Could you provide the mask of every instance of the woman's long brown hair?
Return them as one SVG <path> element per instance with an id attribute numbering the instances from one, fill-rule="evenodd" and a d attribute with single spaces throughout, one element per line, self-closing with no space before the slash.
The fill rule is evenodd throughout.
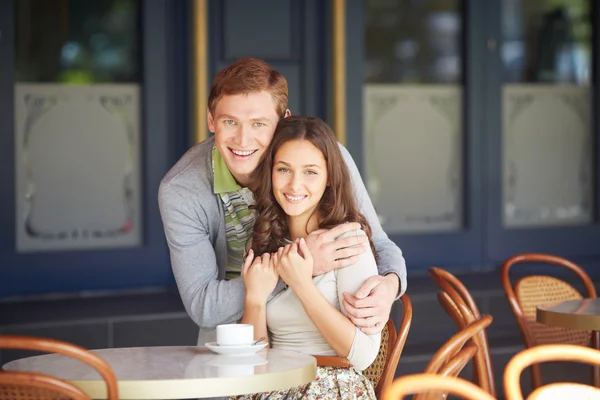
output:
<path id="1" fill-rule="evenodd" d="M 272 186 L 272 178 L 274 158 L 277 151 L 285 143 L 292 140 L 307 140 L 320 150 L 326 162 L 328 184 L 317 208 L 320 216 L 319 229 L 329 229 L 346 222 L 358 222 L 368 237 L 374 256 L 376 254 L 371 235 L 371 229 L 365 217 L 359 212 L 348 168 L 344 160 L 337 142 L 331 128 L 321 119 L 309 117 L 293 116 L 288 118 L 281 119 L 277 127 L 272 141 L 252 176 L 250 188 L 254 191 L 256 202 L 253 207 L 255 214 L 255 222 L 251 242 L 251 247 L 255 255 L 260 255 L 267 252 L 273 253 L 286 244 L 285 239 L 288 234 L 287 216 L 275 199 Z"/>

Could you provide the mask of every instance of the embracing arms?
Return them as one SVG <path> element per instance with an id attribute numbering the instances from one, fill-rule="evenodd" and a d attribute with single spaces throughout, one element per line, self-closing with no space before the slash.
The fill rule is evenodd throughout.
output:
<path id="1" fill-rule="evenodd" d="M 226 243 L 222 245 L 223 249 L 219 250 L 216 238 L 212 244 L 208 229 L 216 230 L 220 221 L 216 211 L 211 212 L 209 206 L 201 208 L 193 203 L 198 194 L 185 192 L 185 187 L 176 186 L 170 183 L 162 182 L 159 191 L 159 206 L 170 254 L 173 273 L 186 311 L 197 325 L 204 328 L 213 328 L 222 323 L 229 323 L 239 320 L 242 314 L 245 290 L 242 279 L 225 280 L 219 279 L 218 256 L 226 261 Z"/>
<path id="2" fill-rule="evenodd" d="M 290 287 L 299 298 L 306 313 L 330 346 L 338 355 L 348 358 L 352 365 L 359 369 L 363 369 L 369 366 L 376 357 L 379 349 L 380 339 L 380 333 L 369 335 L 362 332 L 345 316 L 345 312 L 340 310 L 330 303 L 314 282 L 311 275 L 313 259 L 303 239 L 299 241 L 280 249 L 274 257 L 273 265 L 277 265 L 277 270 L 280 276 Z M 377 269 L 373 255 L 369 248 L 353 265 L 336 270 L 336 289 L 339 301 L 344 291 L 356 291 L 361 284 L 370 276 L 377 273 Z"/>

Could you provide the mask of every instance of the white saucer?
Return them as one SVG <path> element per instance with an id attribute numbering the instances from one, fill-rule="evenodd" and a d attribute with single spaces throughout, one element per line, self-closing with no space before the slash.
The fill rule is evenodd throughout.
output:
<path id="1" fill-rule="evenodd" d="M 260 342 L 254 345 L 225 346 L 221 346 L 214 342 L 208 342 L 204 345 L 212 351 L 218 354 L 231 355 L 242 355 L 253 354 L 267 346 L 268 342 Z"/>

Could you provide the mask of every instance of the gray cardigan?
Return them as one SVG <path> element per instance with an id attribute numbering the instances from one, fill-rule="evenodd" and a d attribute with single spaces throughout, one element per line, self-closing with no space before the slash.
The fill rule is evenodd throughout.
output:
<path id="1" fill-rule="evenodd" d="M 213 338 L 216 325 L 238 321 L 242 316 L 245 290 L 242 278 L 223 280 L 227 263 L 227 250 L 222 200 L 213 193 L 212 152 L 214 136 L 193 147 L 174 165 L 161 182 L 159 190 L 159 206 L 170 254 L 174 276 L 187 313 L 200 328 L 199 345 Z M 382 275 L 392 272 L 400 276 L 401 292 L 406 291 L 406 266 L 401 250 L 390 240 L 382 229 L 357 168 L 348 151 L 340 144 L 340 149 L 349 168 L 359 207 L 371 226 L 373 240 L 379 259 L 378 271 Z M 283 287 L 280 282 L 275 292 Z"/>

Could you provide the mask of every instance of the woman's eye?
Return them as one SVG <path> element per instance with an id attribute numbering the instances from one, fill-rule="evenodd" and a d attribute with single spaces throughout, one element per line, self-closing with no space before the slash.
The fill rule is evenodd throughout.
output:
<path id="1" fill-rule="evenodd" d="M 254 126 L 261 127 L 265 126 L 265 124 L 261 122 L 258 122 L 254 124 L 256 125 Z"/>
<path id="2" fill-rule="evenodd" d="M 316 175 L 317 173 L 317 172 L 312 170 L 308 170 L 304 172 L 308 175 Z"/>
<path id="3" fill-rule="evenodd" d="M 288 172 L 289 170 L 288 168 L 280 167 L 282 168 L 278 168 L 277 171 L 280 172 Z"/>

